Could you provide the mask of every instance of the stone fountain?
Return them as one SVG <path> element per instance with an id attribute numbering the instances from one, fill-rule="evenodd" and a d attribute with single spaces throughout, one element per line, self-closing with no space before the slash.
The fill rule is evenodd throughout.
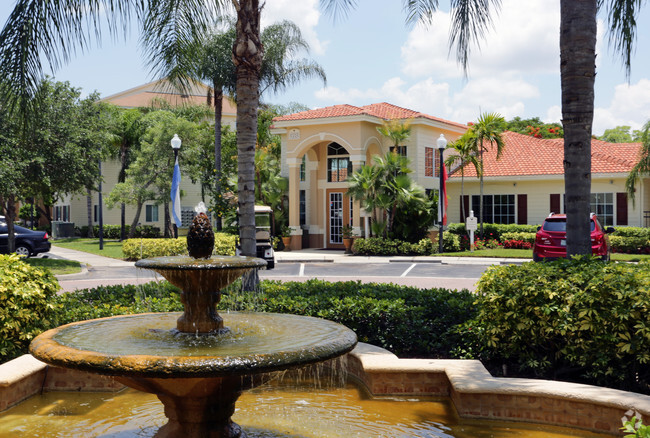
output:
<path id="1" fill-rule="evenodd" d="M 162 257 L 137 261 L 136 266 L 156 271 L 181 290 L 184 313 L 158 313 L 120 316 L 72 323 L 47 331 L 33 340 L 30 347 L 32 355 L 48 364 L 113 376 L 120 382 L 134 389 L 155 394 L 163 404 L 169 422 L 157 431 L 156 437 L 246 437 L 245 433 L 231 420 L 237 399 L 243 391 L 271 379 L 274 372 L 303 366 L 328 360 L 349 352 L 357 344 L 356 334 L 342 325 L 316 318 L 266 313 L 230 312 L 221 317 L 215 309 L 221 298 L 221 290 L 247 271 L 265 266 L 266 262 L 257 258 L 233 256 L 211 256 L 214 236 L 204 211 L 201 206 L 187 237 L 190 256 Z"/>

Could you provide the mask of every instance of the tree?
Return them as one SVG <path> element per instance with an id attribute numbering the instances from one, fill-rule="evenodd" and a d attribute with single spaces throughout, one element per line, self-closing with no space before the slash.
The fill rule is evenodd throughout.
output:
<path id="1" fill-rule="evenodd" d="M 538 138 L 563 138 L 563 129 L 561 123 L 543 123 L 539 117 L 537 117 L 526 119 L 522 119 L 517 116 L 506 123 L 504 130 L 506 130 L 532 136 Z"/>
<path id="2" fill-rule="evenodd" d="M 466 212 L 463 200 L 464 198 L 464 173 L 465 165 L 471 165 L 475 168 L 477 175 L 482 175 L 482 163 L 475 154 L 474 146 L 475 142 L 473 138 L 474 134 L 472 128 L 464 133 L 461 137 L 447 146 L 447 149 L 451 150 L 452 154 L 448 155 L 445 161 L 445 165 L 450 168 L 451 172 L 455 171 L 454 166 L 457 166 L 461 174 L 461 215 L 463 218 L 468 216 L 468 212 Z"/>
<path id="3" fill-rule="evenodd" d="M 400 152 L 399 148 L 404 147 L 403 142 L 409 138 L 411 133 L 411 127 L 409 121 L 402 121 L 398 119 L 393 119 L 391 120 L 383 121 L 381 127 L 377 127 L 377 131 L 383 136 L 389 138 L 393 143 L 391 151 L 399 154 Z"/>
<path id="4" fill-rule="evenodd" d="M 480 180 L 480 196 L 479 207 L 480 235 L 483 239 L 483 225 L 484 221 L 483 206 L 483 189 L 484 185 L 483 181 L 484 171 L 483 152 L 496 147 L 496 157 L 497 161 L 501 157 L 505 144 L 501 134 L 502 134 L 505 121 L 503 117 L 496 113 L 482 113 L 476 123 L 470 126 L 472 134 L 468 138 L 474 153 L 479 156 L 480 167 L 481 171 L 478 175 Z"/>
<path id="5" fill-rule="evenodd" d="M 604 141 L 612 143 L 625 143 L 638 142 L 642 140 L 643 131 L 638 130 L 634 130 L 631 135 L 630 131 L 631 127 L 629 126 L 616 126 L 618 127 L 607 129 L 605 130 L 602 136 L 598 137 L 598 139 Z"/>

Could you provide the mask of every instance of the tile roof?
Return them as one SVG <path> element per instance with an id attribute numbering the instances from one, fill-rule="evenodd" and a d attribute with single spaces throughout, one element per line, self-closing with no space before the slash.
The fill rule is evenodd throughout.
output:
<path id="1" fill-rule="evenodd" d="M 496 160 L 496 148 L 489 149 L 483 153 L 485 177 L 523 176 L 542 175 L 564 175 L 563 163 L 564 153 L 563 139 L 541 139 L 509 131 L 504 131 L 503 135 L 505 147 L 499 160 Z M 641 143 L 610 143 L 593 139 L 592 144 L 592 173 L 628 173 L 637 161 L 641 146 Z M 464 174 L 465 177 L 476 177 L 476 170 L 471 166 L 466 166 Z M 450 177 L 460 177 L 460 172 L 455 169 Z"/>
<path id="2" fill-rule="evenodd" d="M 399 119 L 411 119 L 422 118 L 466 128 L 467 126 L 463 124 L 446 120 L 384 102 L 359 107 L 345 104 L 332 106 L 300 112 L 274 118 L 274 122 L 285 121 L 291 121 L 350 116 L 361 115 L 367 115 L 379 118 L 384 120 Z"/>

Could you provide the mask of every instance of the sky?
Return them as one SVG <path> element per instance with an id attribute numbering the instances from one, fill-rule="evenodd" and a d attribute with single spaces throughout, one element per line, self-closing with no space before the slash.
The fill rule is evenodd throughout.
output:
<path id="1" fill-rule="evenodd" d="M 475 120 L 484 112 L 497 112 L 509 120 L 516 116 L 523 118 L 538 117 L 547 122 L 559 122 L 561 118 L 561 100 L 559 57 L 559 0 L 502 0 L 502 7 L 494 19 L 494 25 L 480 45 L 472 50 L 467 78 L 449 50 L 449 2 L 442 1 L 431 25 L 407 25 L 402 0 L 359 0 L 359 6 L 344 17 L 332 17 L 319 8 L 318 0 L 267 0 L 262 13 L 262 26 L 285 19 L 295 21 L 312 49 L 304 54 L 323 66 L 327 76 L 327 86 L 319 80 L 305 80 L 282 94 L 261 96 L 264 102 L 274 104 L 300 103 L 312 108 L 341 104 L 359 105 L 386 102 L 463 124 Z M 650 50 L 650 8 L 646 6 L 639 17 L 638 31 L 630 78 L 626 77 L 621 57 L 609 46 L 605 15 L 599 18 L 595 98 L 594 135 L 601 135 L 605 129 L 623 125 L 639 130 L 650 118 L 650 57 L 643 55 Z M 86 94 L 96 90 L 104 97 L 156 80 L 145 63 L 138 44 L 138 28 L 134 25 L 129 35 L 114 41 L 106 37 L 56 71 L 46 68 L 46 73 L 79 88 Z M 15 4 L 15 0 L 0 0 L 0 22 L 4 24 Z"/>

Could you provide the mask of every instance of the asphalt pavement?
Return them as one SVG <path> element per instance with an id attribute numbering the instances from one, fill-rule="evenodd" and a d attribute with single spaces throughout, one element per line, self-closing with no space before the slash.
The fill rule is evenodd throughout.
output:
<path id="1" fill-rule="evenodd" d="M 478 278 L 481 266 L 522 263 L 522 259 L 421 256 L 357 256 L 346 254 L 341 250 L 303 249 L 304 250 L 276 252 L 276 270 L 260 271 L 260 278 L 284 281 L 304 281 L 310 278 L 319 278 L 331 281 L 357 279 L 364 283 L 380 281 L 419 287 L 444 287 L 452 289 L 473 289 Z M 79 261 L 82 265 L 82 273 L 57 276 L 62 292 L 101 285 L 128 284 L 138 284 L 161 278 L 154 272 L 135 268 L 134 263 L 70 249 L 52 246 L 51 250 L 43 256 Z M 476 268 L 468 266 L 461 270 L 466 275 L 451 275 L 446 273 L 454 267 L 448 265 L 476 265 Z M 283 269 L 283 264 L 299 265 L 299 273 Z M 403 265 L 403 269 L 397 269 L 400 273 L 393 275 L 387 271 L 394 271 L 397 264 Z M 393 264 L 390 269 L 380 267 L 388 263 Z M 363 265 L 355 268 L 355 264 Z M 445 271 L 444 266 L 449 266 Z"/>

